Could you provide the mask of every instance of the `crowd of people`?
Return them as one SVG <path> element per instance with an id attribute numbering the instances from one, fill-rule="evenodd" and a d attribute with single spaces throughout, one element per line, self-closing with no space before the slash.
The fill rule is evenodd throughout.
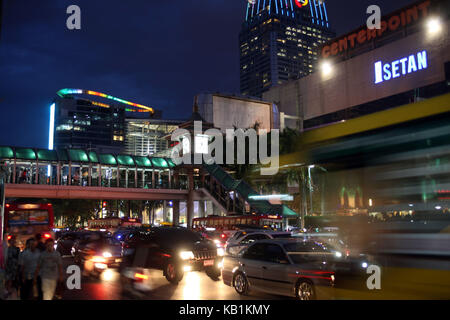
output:
<path id="1" fill-rule="evenodd" d="M 54 240 L 50 238 L 45 240 L 40 236 L 39 234 L 27 240 L 25 249 L 21 252 L 16 243 L 16 238 L 12 237 L 0 246 L 0 257 L 4 257 L 0 263 L 0 300 L 16 299 L 27 300 L 54 300 L 58 284 L 61 284 L 63 280 L 63 273 L 62 258 L 59 252 L 54 249 Z"/>

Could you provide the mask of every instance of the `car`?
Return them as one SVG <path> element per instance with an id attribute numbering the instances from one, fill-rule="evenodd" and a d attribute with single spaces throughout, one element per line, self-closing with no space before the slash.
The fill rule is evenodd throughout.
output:
<path id="1" fill-rule="evenodd" d="M 123 280 L 124 286 L 129 288 L 128 284 L 133 284 L 146 280 L 151 269 L 158 269 L 163 271 L 163 274 L 170 283 L 177 284 L 182 280 L 184 273 L 194 271 L 204 271 L 213 279 L 217 280 L 221 276 L 220 265 L 223 257 L 218 255 L 216 246 L 214 242 L 203 238 L 199 234 L 182 227 L 153 227 L 148 231 L 135 231 L 129 234 L 123 245 L 123 261 L 120 268 L 121 279 Z M 145 283 L 138 286 L 145 289 Z M 134 277 L 137 273 L 138 277 Z"/>
<path id="2" fill-rule="evenodd" d="M 247 231 L 240 231 L 236 236 L 229 239 L 226 244 L 225 249 L 226 253 L 231 254 L 237 254 L 243 249 L 250 245 L 252 243 L 256 241 L 269 239 L 282 238 L 290 238 L 292 233 L 286 232 L 279 232 L 267 230 L 258 231 L 252 230 Z"/>
<path id="3" fill-rule="evenodd" d="M 55 248 L 61 255 L 62 256 L 70 256 L 72 253 L 72 248 L 76 241 L 80 238 L 81 234 L 80 232 L 61 232 L 55 243 Z"/>
<path id="4" fill-rule="evenodd" d="M 82 241 L 77 243 L 77 249 L 74 254 L 74 261 L 78 264 L 83 267 L 85 274 L 99 277 L 104 270 L 114 268 L 118 268 L 122 262 L 120 242 L 106 234 L 98 232 L 90 232 L 84 237 Z"/>
<path id="5" fill-rule="evenodd" d="M 342 272 L 364 273 L 367 264 L 347 260 L 342 254 L 326 244 L 310 240 L 290 239 L 272 239 L 270 240 L 262 240 L 255 242 L 235 256 L 231 255 L 224 256 L 222 268 L 222 277 L 224 284 L 234 287 L 237 293 L 241 295 L 246 295 L 253 291 L 261 291 L 271 294 L 293 297 L 300 300 L 331 299 L 335 297 L 335 285 Z"/>

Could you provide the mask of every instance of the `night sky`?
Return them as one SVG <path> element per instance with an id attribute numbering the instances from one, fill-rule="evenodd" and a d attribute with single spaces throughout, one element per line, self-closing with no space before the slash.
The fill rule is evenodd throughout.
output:
<path id="1" fill-rule="evenodd" d="M 245 13 L 246 0 L 134 0 L 130 1 L 116 0 L 4 0 L 4 22 L 0 43 L 0 145 L 13 145 L 47 148 L 49 106 L 57 91 L 64 88 L 90 89 L 163 110 L 163 118 L 168 119 L 183 119 L 189 117 L 192 109 L 193 95 L 203 92 L 239 93 L 239 65 L 238 36 Z M 332 26 L 338 35 L 348 32 L 364 24 L 366 19 L 366 8 L 372 4 L 379 4 L 383 15 L 414 2 L 413 0 L 327 0 L 328 15 Z M 66 28 L 67 7 L 73 4 L 80 5 L 82 13 L 82 30 L 71 31 Z"/>

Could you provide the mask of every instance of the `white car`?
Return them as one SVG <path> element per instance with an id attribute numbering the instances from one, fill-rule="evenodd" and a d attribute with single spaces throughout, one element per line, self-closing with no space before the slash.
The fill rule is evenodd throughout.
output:
<path id="1" fill-rule="evenodd" d="M 242 250 L 246 248 L 251 244 L 255 242 L 260 240 L 264 240 L 282 238 L 291 238 L 292 236 L 290 232 L 267 231 L 257 230 L 249 230 L 247 231 L 241 231 L 237 232 L 234 236 L 227 241 L 226 246 L 226 253 L 232 255 L 236 255 Z"/>

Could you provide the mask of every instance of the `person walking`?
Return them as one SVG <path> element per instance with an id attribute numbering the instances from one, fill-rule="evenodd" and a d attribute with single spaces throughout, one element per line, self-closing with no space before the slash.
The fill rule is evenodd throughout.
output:
<path id="1" fill-rule="evenodd" d="M 33 286 L 34 273 L 37 267 L 38 262 L 41 252 L 37 248 L 37 241 L 33 238 L 29 238 L 26 243 L 26 249 L 20 254 L 19 259 L 20 272 L 21 276 L 22 283 L 21 287 L 20 294 L 22 300 L 32 300 L 34 296 L 34 284 Z"/>
<path id="2" fill-rule="evenodd" d="M 42 283 L 43 300 L 52 300 L 54 296 L 58 281 L 63 282 L 63 277 L 62 258 L 59 252 L 54 249 L 54 240 L 50 238 L 45 241 L 46 251 L 41 252 L 35 272 L 34 278 L 34 282 L 36 285 L 38 276 L 40 275 Z"/>
<path id="3" fill-rule="evenodd" d="M 7 243 L 6 239 L 7 237 L 5 232 L 4 237 L 2 242 L 0 242 L 0 300 L 1 300 L 5 299 L 6 295 L 6 280 L 5 276 L 6 270 L 6 263 L 7 247 Z"/>
<path id="4" fill-rule="evenodd" d="M 35 235 L 35 239 L 37 243 L 37 249 L 42 252 L 46 250 L 46 246 L 45 245 L 42 241 L 42 237 L 39 233 Z"/>
<path id="5" fill-rule="evenodd" d="M 16 299 L 17 297 L 19 282 L 19 263 L 18 265 L 19 259 L 20 249 L 16 245 L 16 238 L 12 236 L 9 242 L 9 246 L 7 251 L 6 264 L 6 285 L 7 295 L 13 299 Z"/>

